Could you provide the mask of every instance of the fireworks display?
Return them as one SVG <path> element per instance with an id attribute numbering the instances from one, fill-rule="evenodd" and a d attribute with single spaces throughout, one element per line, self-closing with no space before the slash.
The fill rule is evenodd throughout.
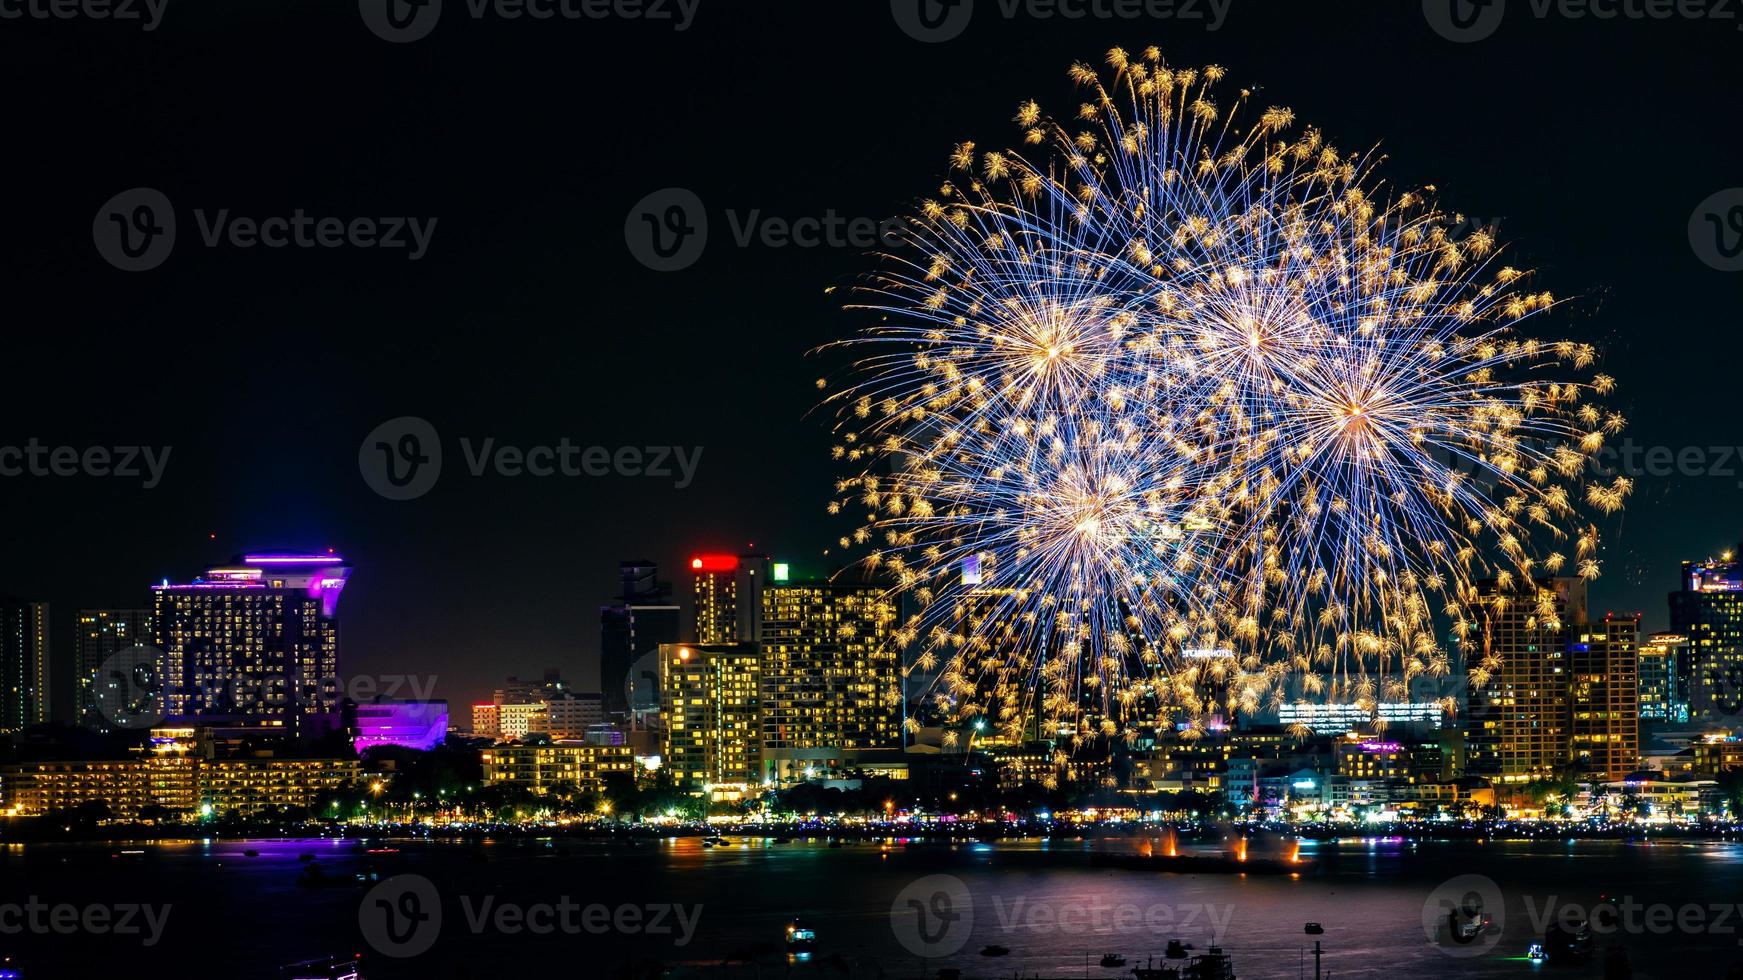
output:
<path id="1" fill-rule="evenodd" d="M 1285 108 L 1257 108 L 1248 91 L 1219 92 L 1223 68 L 1173 69 L 1151 48 L 1134 57 L 1116 48 L 1102 67 L 1072 67 L 1081 105 L 1060 118 L 1029 101 L 1016 110 L 1017 148 L 955 147 L 950 178 L 911 218 L 909 240 L 866 285 L 855 307 L 878 321 L 843 345 L 854 354 L 853 377 L 829 396 L 838 413 L 836 455 L 851 467 L 831 508 L 857 521 L 843 541 L 908 595 L 912 612 L 897 635 L 946 719 L 983 721 L 1016 738 L 1035 722 L 1051 734 L 1124 738 L 1157 723 L 1197 729 L 1232 707 L 1251 712 L 1291 696 L 1364 704 L 1399 699 L 1410 677 L 1448 672 L 1447 640 L 1474 631 L 1482 579 L 1506 586 L 1549 574 L 1597 575 L 1597 533 L 1588 515 L 1620 507 L 1629 482 L 1596 479 L 1587 463 L 1623 422 L 1598 404 L 1612 387 L 1588 345 L 1534 339 L 1520 325 L 1557 305 L 1504 259 L 1493 233 L 1438 210 L 1431 193 L 1383 186 L 1374 154 L 1344 155 Z M 1494 665 L 1477 650 L 1467 664 L 1478 683 Z"/>

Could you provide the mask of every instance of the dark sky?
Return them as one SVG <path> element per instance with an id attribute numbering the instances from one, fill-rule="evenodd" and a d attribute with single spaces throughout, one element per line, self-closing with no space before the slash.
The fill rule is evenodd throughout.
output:
<path id="1" fill-rule="evenodd" d="M 651 557 L 672 570 L 689 551 L 746 546 L 816 564 L 843 527 L 823 512 L 834 473 L 812 383 L 828 366 L 805 353 L 857 324 L 826 292 L 868 268 L 862 249 L 737 247 L 726 215 L 886 217 L 936 188 L 953 142 L 1014 143 L 1014 107 L 1031 96 L 1062 112 L 1076 103 L 1064 69 L 1116 45 L 1159 44 L 1173 64 L 1221 63 L 1263 103 L 1289 106 L 1346 150 L 1382 144 L 1397 183 L 1439 185 L 1444 204 L 1494 221 L 1546 289 L 1578 299 L 1546 327 L 1602 346 L 1636 443 L 1673 447 L 1743 445 L 1734 417 L 1742 274 L 1712 271 L 1692 252 L 1686 226 L 1697 203 L 1743 181 L 1737 69 L 1743 50 L 1739 21 L 1539 20 L 1518 0 L 1494 37 L 1464 45 L 1437 36 L 1415 0 L 1320 3 L 1235 0 L 1226 21 L 1008 19 L 986 0 L 958 39 L 926 45 L 901 32 L 887 0 L 703 1 L 689 31 L 641 20 L 475 20 L 454 0 L 428 38 L 392 45 L 365 30 L 356 2 L 170 3 L 157 30 L 92 20 L 0 20 L 10 198 L 1 229 L 8 311 L 0 369 L 0 444 L 173 446 L 161 487 L 124 479 L 0 478 L 0 592 L 49 598 L 63 646 L 78 606 L 143 604 L 149 582 L 186 577 L 241 550 L 271 546 L 335 548 L 357 563 L 343 611 L 346 671 L 436 675 L 438 696 L 468 702 L 506 675 L 556 666 L 590 684 L 598 652 L 598 609 L 621 557 Z M 1679 559 L 1708 555 L 1743 535 L 1743 459 L 1725 476 L 1643 478 L 1625 517 L 1611 523 L 1596 606 L 1643 610 L 1658 627 Z M 462 436 L 514 445 L 705 446 L 693 485 L 652 478 L 470 478 L 457 445 Z M 204 247 L 193 211 L 237 216 L 437 217 L 427 256 L 413 263 L 399 250 Z M 449 458 L 440 483 L 422 499 L 394 503 L 372 493 L 359 474 L 358 446 L 377 423 L 407 414 L 431 421 Z M 692 268 L 662 275 L 642 267 L 624 247 L 625 214 L 646 193 L 674 185 L 697 193 L 712 223 L 708 250 Z M 174 252 L 159 269 L 129 274 L 106 265 L 93 246 L 92 219 L 110 196 L 141 185 L 164 192 L 181 224 Z"/>

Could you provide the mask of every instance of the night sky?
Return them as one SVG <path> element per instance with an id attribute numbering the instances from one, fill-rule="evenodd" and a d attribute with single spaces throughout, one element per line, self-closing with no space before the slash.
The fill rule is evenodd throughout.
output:
<path id="1" fill-rule="evenodd" d="M 1738 82 L 1743 20 L 1539 20 L 1518 0 L 1494 37 L 1458 45 L 1434 33 L 1416 0 L 1322 3 L 1235 0 L 1227 21 L 1007 19 L 987 0 L 958 39 L 927 45 L 901 31 L 886 0 L 703 1 L 689 30 L 641 20 L 475 20 L 454 0 L 428 38 L 394 45 L 366 30 L 355 2 L 169 3 L 161 25 L 26 19 L 0 21 L 0 70 L 7 84 L 6 334 L 0 390 L 0 445 L 173 446 L 161 486 L 120 478 L 0 478 L 0 593 L 48 598 L 63 654 L 77 607 L 145 604 L 150 582 L 186 578 L 245 549 L 333 547 L 357 564 L 342 610 L 346 672 L 436 675 L 438 695 L 463 704 L 508 675 L 558 667 L 590 687 L 596 675 L 599 603 L 613 591 L 619 558 L 653 558 L 684 588 L 679 560 L 694 550 L 754 548 L 823 570 L 847 521 L 824 513 L 835 475 L 814 381 L 836 365 L 806 353 L 863 323 L 829 294 L 871 267 L 863 248 L 738 247 L 728 215 L 886 218 L 937 189 L 954 142 L 1017 143 L 1013 112 L 1028 97 L 1063 115 L 1078 102 L 1064 72 L 1072 61 L 1157 43 L 1175 65 L 1220 64 L 1262 104 L 1288 105 L 1346 152 L 1380 144 L 1398 185 L 1436 184 L 1444 205 L 1494 222 L 1541 287 L 1576 300 L 1534 329 L 1599 344 L 1637 445 L 1743 446 L 1735 411 L 1742 274 L 1709 269 L 1690 248 L 1690 213 L 1711 194 L 1743 184 Z M 1714 553 L 1743 536 L 1743 457 L 1723 476 L 1642 477 L 1624 516 L 1610 521 L 1595 607 L 1645 611 L 1647 628 L 1662 628 L 1678 561 Z M 204 247 L 193 212 L 438 219 L 426 256 L 410 262 L 405 250 Z M 696 479 L 470 477 L 459 437 L 510 445 L 704 446 Z M 105 264 L 92 241 L 93 216 L 116 193 L 143 185 L 173 201 L 179 228 L 174 253 L 156 270 L 128 274 Z M 410 414 L 440 432 L 447 460 L 440 484 L 418 500 L 389 502 L 359 475 L 359 444 L 379 422 Z M 687 187 L 705 203 L 711 227 L 706 254 L 681 272 L 650 272 L 625 248 L 625 215 L 644 194 Z"/>

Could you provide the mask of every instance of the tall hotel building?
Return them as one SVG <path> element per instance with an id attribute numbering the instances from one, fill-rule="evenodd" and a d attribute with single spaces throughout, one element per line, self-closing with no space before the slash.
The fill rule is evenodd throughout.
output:
<path id="1" fill-rule="evenodd" d="M 1492 580 L 1480 584 L 1481 619 L 1477 638 L 1482 659 L 1498 661 L 1485 685 L 1470 692 L 1467 765 L 1470 772 L 1510 784 L 1554 776 L 1569 759 L 1569 639 L 1587 618 L 1587 584 L 1579 578 L 1550 578 L 1524 582 L 1503 590 Z"/>
<path id="2" fill-rule="evenodd" d="M 1640 743 L 1639 662 L 1639 617 L 1607 614 L 1602 621 L 1572 627 L 1575 636 L 1569 647 L 1570 752 L 1574 762 L 1602 781 L 1620 781 L 1638 768 Z"/>
<path id="3" fill-rule="evenodd" d="M 207 720 L 280 729 L 292 734 L 308 732 L 304 723 L 338 708 L 338 602 L 351 566 L 334 555 L 271 553 L 244 556 L 230 566 L 211 569 L 190 584 L 155 586 L 153 616 L 158 646 L 163 650 L 166 715 L 184 722 Z"/>
<path id="4" fill-rule="evenodd" d="M 1728 551 L 1721 559 L 1683 563 L 1681 589 L 1670 594 L 1671 631 L 1687 636 L 1692 667 L 1688 693 L 1690 720 L 1703 721 L 1743 712 L 1743 565 Z"/>
<path id="5" fill-rule="evenodd" d="M 733 643 L 755 641 L 760 634 L 761 605 L 759 595 L 773 574 L 769 559 L 761 556 L 738 556 L 726 554 L 703 554 L 691 558 L 689 565 L 693 577 L 694 637 L 697 642 L 708 644 Z"/>
<path id="6" fill-rule="evenodd" d="M 1666 631 L 1653 634 L 1641 643 L 1639 661 L 1639 711 L 1641 720 L 1671 723 L 1685 723 L 1689 721 L 1688 689 L 1692 675 L 1688 637 L 1680 633 Z"/>
<path id="7" fill-rule="evenodd" d="M 901 749 L 902 704 L 898 655 L 892 637 L 898 612 L 885 586 L 822 581 L 789 582 L 786 565 L 776 564 L 771 581 L 762 591 L 761 664 L 761 735 L 765 776 L 781 784 L 797 781 L 808 766 L 824 771 L 850 765 L 856 756 L 867 751 Z"/>
<path id="8" fill-rule="evenodd" d="M 26 600 L 0 599 L 0 733 L 12 732 L 50 720 L 50 687 L 48 603 Z"/>
<path id="9" fill-rule="evenodd" d="M 111 727 L 111 720 L 99 709 L 99 696 L 104 687 L 128 683 L 105 675 L 105 664 L 123 651 L 152 645 L 155 641 L 151 624 L 151 611 L 144 609 L 86 609 L 78 612 L 75 635 L 75 655 L 77 694 L 77 715 L 80 725 L 105 732 Z"/>
<path id="10" fill-rule="evenodd" d="M 691 790 L 708 790 L 717 797 L 732 798 L 760 780 L 760 655 L 755 643 L 669 644 L 660 646 L 662 711 L 666 726 L 663 738 L 663 762 L 678 786 Z"/>
<path id="11" fill-rule="evenodd" d="M 625 561 L 620 564 L 621 594 L 601 609 L 601 688 L 603 709 L 607 716 L 658 709 L 658 649 L 662 644 L 677 643 L 681 633 L 681 610 L 674 600 L 670 584 L 658 581 L 656 565 L 646 561 Z"/>

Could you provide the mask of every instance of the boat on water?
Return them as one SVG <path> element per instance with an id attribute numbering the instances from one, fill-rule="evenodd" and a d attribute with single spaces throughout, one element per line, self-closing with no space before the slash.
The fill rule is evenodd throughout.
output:
<path id="1" fill-rule="evenodd" d="M 1171 940 L 1167 959 L 1186 960 L 1178 965 L 1167 963 L 1158 964 L 1152 959 L 1143 966 L 1132 969 L 1135 980 L 1236 980 L 1231 957 L 1218 946 L 1212 945 L 1206 953 L 1189 957 L 1184 954 L 1190 947 Z M 1182 955 L 1178 957 L 1173 955 L 1177 947 Z"/>
<path id="2" fill-rule="evenodd" d="M 328 957 L 309 960 L 281 967 L 277 974 L 277 980 L 363 980 L 359 967 L 361 954 L 345 957 Z"/>
<path id="3" fill-rule="evenodd" d="M 1010 953 L 1010 948 L 996 944 L 990 944 L 982 949 L 981 955 L 987 957 L 997 957 L 1006 955 Z"/>
<path id="4" fill-rule="evenodd" d="M 1100 965 L 1105 968 L 1115 968 L 1125 966 L 1127 962 L 1125 956 L 1112 952 L 1104 954 L 1101 958 Z"/>
<path id="5" fill-rule="evenodd" d="M 817 944 L 817 935 L 815 931 L 801 920 L 796 918 L 789 923 L 785 932 L 785 942 L 788 953 L 807 953 L 815 951 Z"/>

